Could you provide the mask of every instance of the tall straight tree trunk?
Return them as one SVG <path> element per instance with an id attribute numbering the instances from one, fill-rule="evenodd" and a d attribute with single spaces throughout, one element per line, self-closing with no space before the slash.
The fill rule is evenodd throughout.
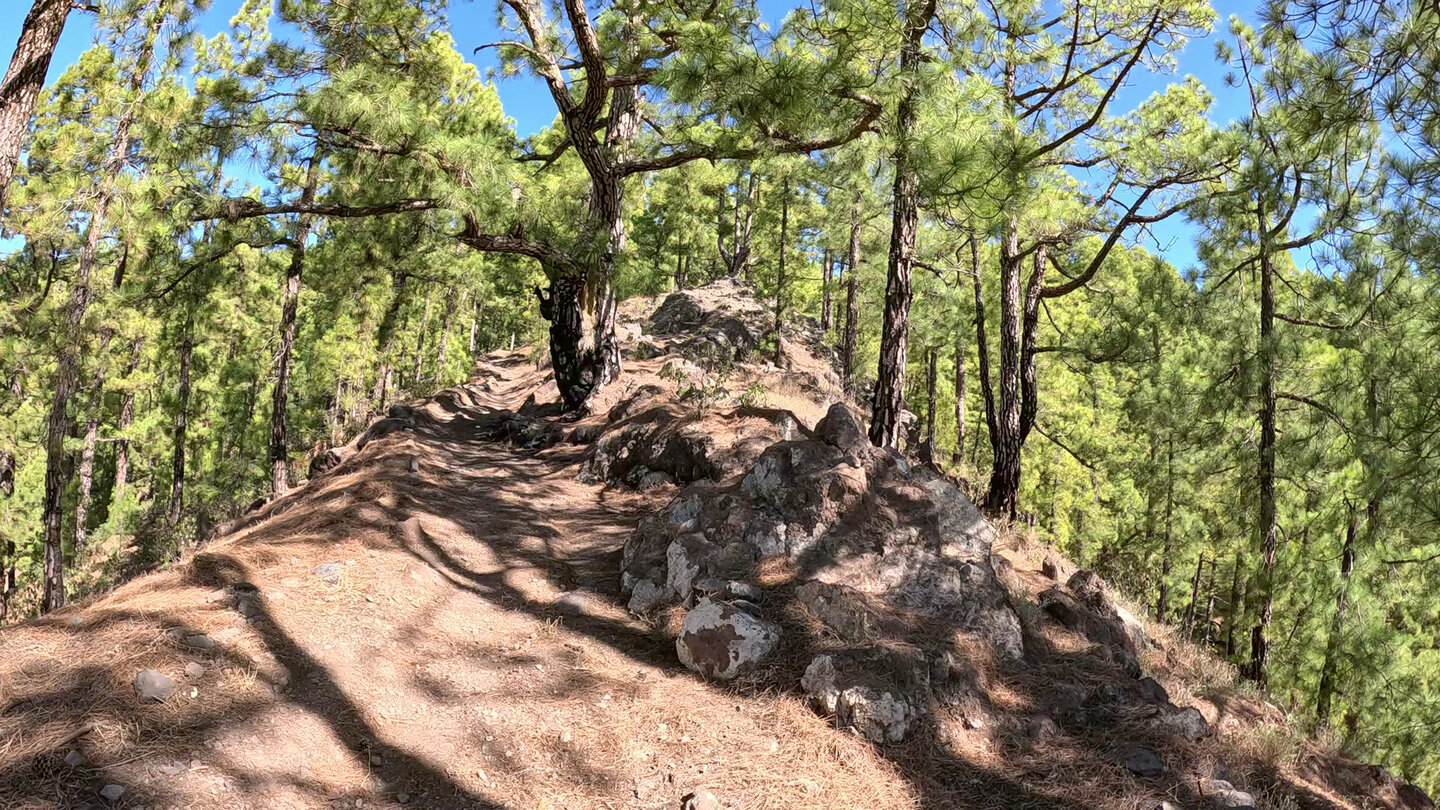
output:
<path id="1" fill-rule="evenodd" d="M 1352 513 L 1347 523 L 1340 564 L 1341 583 L 1336 595 L 1336 606 L 1329 629 L 1316 700 L 1316 727 L 1326 727 L 1330 726 L 1331 705 L 1336 686 L 1339 653 L 1349 606 L 1348 601 L 1355 560 L 1355 542 L 1357 531 L 1357 517 Z"/>
<path id="2" fill-rule="evenodd" d="M 80 347 L 83 342 L 83 322 L 92 298 L 91 282 L 99 260 L 99 248 L 115 196 L 114 181 L 124 168 L 135 113 L 141 102 L 140 97 L 153 55 L 153 42 L 164 16 L 156 13 L 133 69 L 129 89 L 136 97 L 126 104 L 117 122 L 112 148 L 97 184 L 98 192 L 87 226 L 85 239 L 79 255 L 61 330 L 51 404 L 47 421 L 45 491 L 42 513 L 44 545 L 42 612 L 50 612 L 65 602 L 62 527 L 63 493 L 67 482 L 64 441 L 70 429 L 69 407 L 80 363 Z"/>
<path id="3" fill-rule="evenodd" d="M 123 496 L 128 485 L 130 450 L 130 441 L 124 437 L 134 420 L 134 391 L 132 386 L 127 385 L 123 393 L 118 422 L 118 430 L 120 437 L 117 442 L 114 493 L 113 497 L 117 499 Z M 127 379 L 133 376 L 138 369 L 143 342 L 139 337 L 130 344 L 131 359 L 126 372 Z"/>
<path id="4" fill-rule="evenodd" d="M 1261 564 L 1257 584 L 1260 590 L 1260 603 L 1257 623 L 1252 630 L 1249 676 L 1263 687 L 1267 676 L 1268 643 L 1267 634 L 1273 611 L 1273 577 L 1278 548 L 1278 531 L 1275 497 L 1275 469 L 1276 413 L 1274 323 L 1274 273 L 1268 240 L 1268 224 L 1262 208 L 1258 215 L 1257 233 L 1260 244 L 1260 316 L 1259 349 L 1261 382 L 1260 435 L 1258 472 L 1259 504 L 1258 530 L 1260 534 Z"/>
<path id="5" fill-rule="evenodd" d="M 409 278 L 407 272 L 402 269 L 398 271 L 393 287 L 392 298 L 377 330 L 377 351 L 381 364 L 377 372 L 375 390 L 372 399 L 374 409 L 378 412 L 385 411 L 393 370 L 393 357 L 397 322 L 402 307 L 406 300 L 406 292 Z"/>
<path id="6" fill-rule="evenodd" d="M 972 233 L 969 238 L 969 246 L 973 292 L 975 308 L 975 319 L 978 372 L 985 409 L 987 433 L 991 444 L 993 457 L 997 431 L 997 411 L 991 371 L 986 322 L 986 311 L 983 289 L 979 253 L 979 244 L 977 236 Z M 979 444 L 978 438 L 973 446 L 978 448 Z"/>
<path id="7" fill-rule="evenodd" d="M 920 457 L 923 462 L 929 464 L 934 464 L 935 454 L 937 416 L 938 352 L 934 347 L 928 347 L 927 352 L 927 365 L 926 386 L 927 408 L 924 428 L 925 432 L 920 451 Z"/>
<path id="8" fill-rule="evenodd" d="M 287 270 L 279 332 L 280 342 L 276 365 L 276 380 L 272 393 L 270 456 L 272 472 L 272 493 L 277 497 L 286 494 L 289 484 L 287 417 L 292 357 L 297 329 L 298 301 L 301 289 L 307 244 L 313 222 L 309 215 L 301 214 L 294 230 L 290 264 Z M 302 193 L 302 204 L 310 205 L 314 200 L 321 158 L 318 150 L 310 158 L 307 170 L 306 184 Z"/>
<path id="9" fill-rule="evenodd" d="M 858 288 L 856 272 L 860 261 L 861 237 L 860 207 L 858 197 L 852 206 L 848 251 L 843 277 L 846 287 L 846 310 L 841 345 L 841 361 L 843 381 L 846 389 L 853 394 L 856 390 L 855 379 L 857 343 L 858 339 Z"/>
<path id="10" fill-rule="evenodd" d="M 789 202 L 790 192 L 788 185 L 782 195 L 782 210 L 779 251 L 777 284 L 774 307 L 774 332 L 776 342 L 773 361 L 776 368 L 783 368 L 783 325 L 786 278 L 786 256 L 788 250 Z"/>
<path id="11" fill-rule="evenodd" d="M 9 602 L 15 587 L 15 569 L 16 545 L 10 534 L 0 533 L 0 625 L 8 618 Z M 10 450 L 0 450 L 0 495 L 8 498 L 13 495 L 14 487 L 15 457 Z"/>
<path id="12" fill-rule="evenodd" d="M 1244 564 L 1243 555 L 1237 553 L 1235 558 L 1231 588 L 1227 608 L 1225 651 L 1227 659 L 1233 658 L 1237 653 L 1236 630 L 1244 619 L 1245 583 L 1241 574 Z"/>
<path id="13" fill-rule="evenodd" d="M 901 47 L 899 71 L 907 86 L 896 110 L 896 144 L 893 157 L 892 228 L 887 264 L 887 282 L 880 350 L 869 438 L 877 447 L 894 447 L 898 440 L 898 425 L 904 402 L 909 316 L 913 296 L 911 274 L 918 220 L 918 181 L 913 163 L 911 136 L 918 117 L 918 77 L 924 37 L 936 7 L 936 0 L 911 0 L 906 12 L 906 26 Z"/>
<path id="14" fill-rule="evenodd" d="M 78 559 L 84 551 L 88 535 L 87 529 L 93 493 L 95 454 L 98 442 L 98 431 L 103 400 L 106 371 L 106 354 L 114 332 L 107 327 L 101 334 L 97 354 L 97 360 L 89 400 L 89 408 L 78 474 L 78 489 L 75 513 L 74 557 Z"/>
<path id="15" fill-rule="evenodd" d="M 194 344 L 191 323 L 187 320 L 179 352 L 177 403 L 172 450 L 172 483 L 168 509 L 168 520 L 172 526 L 178 523 L 183 511 L 186 470 L 186 451 L 189 401 L 191 393 L 191 366 Z"/>
<path id="16" fill-rule="evenodd" d="M 967 404 L 966 399 L 966 355 L 963 337 L 957 337 L 954 349 L 955 416 L 957 428 L 956 444 L 952 456 L 952 463 L 958 467 L 963 462 L 966 437 Z"/>
<path id="17" fill-rule="evenodd" d="M 823 252 L 822 259 L 822 300 L 820 326 L 822 335 L 828 335 L 832 325 L 832 307 L 831 284 L 833 265 L 830 251 L 827 247 Z"/>
<path id="18" fill-rule="evenodd" d="M 6 73 L 0 83 L 0 216 L 4 213 L 8 198 L 8 188 L 13 177 L 32 114 L 44 82 L 47 71 L 67 17 L 73 6 L 72 0 L 36 0 L 22 23 L 21 32 Z"/>
<path id="19" fill-rule="evenodd" d="M 1167 437 L 1166 478 L 1166 496 L 1159 592 L 1157 597 L 1156 616 L 1158 620 L 1165 622 L 1168 610 L 1169 587 L 1168 582 L 1172 570 L 1173 538 L 1173 486 L 1174 482 L 1173 467 L 1174 454 L 1173 437 Z"/>
<path id="20" fill-rule="evenodd" d="M 1196 568 L 1192 581 L 1192 586 L 1189 600 L 1182 623 L 1182 632 L 1188 638 L 1193 638 L 1195 623 L 1199 614 L 1199 603 L 1201 584 L 1206 555 L 1202 552 L 1197 558 Z"/>
<path id="21" fill-rule="evenodd" d="M 434 378 L 437 384 L 444 385 L 445 379 L 445 363 L 449 336 L 457 304 L 454 287 L 449 287 L 447 291 L 445 311 L 442 320 L 441 330 L 437 342 L 436 371 Z"/>
<path id="22" fill-rule="evenodd" d="M 431 291 L 427 286 L 422 316 L 416 338 L 416 343 L 412 359 L 413 371 L 411 378 L 412 394 L 418 392 L 423 375 L 424 346 L 429 323 L 431 304 Z"/>
<path id="23" fill-rule="evenodd" d="M 677 251 L 673 281 L 677 291 L 686 289 L 687 283 L 685 271 L 685 263 L 686 255 Z"/>

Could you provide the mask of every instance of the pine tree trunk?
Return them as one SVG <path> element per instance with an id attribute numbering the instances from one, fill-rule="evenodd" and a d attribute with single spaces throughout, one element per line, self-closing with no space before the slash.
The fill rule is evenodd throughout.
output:
<path id="1" fill-rule="evenodd" d="M 124 437 L 134 420 L 134 391 L 132 386 L 127 386 L 123 394 L 118 421 L 118 431 L 121 437 L 117 442 L 114 492 L 113 500 L 123 496 L 128 485 L 130 446 L 129 440 Z M 138 368 L 144 340 L 137 338 L 130 345 L 131 360 L 126 372 L 127 379 L 133 376 Z"/>
<path id="2" fill-rule="evenodd" d="M 20 35 L 4 78 L 0 82 L 0 215 L 4 214 L 8 198 L 8 187 L 13 177 L 32 114 L 67 17 L 72 8 L 72 0 L 35 0 L 22 25 Z"/>
<path id="3" fill-rule="evenodd" d="M 422 317 L 417 333 L 415 347 L 412 360 L 413 370 L 410 385 L 412 395 L 420 392 L 423 375 L 423 366 L 425 339 L 428 328 L 431 305 L 431 290 L 427 287 L 424 302 Z"/>
<path id="4" fill-rule="evenodd" d="M 924 437 L 919 454 L 922 462 L 933 465 L 935 461 L 935 456 L 937 413 L 938 351 L 931 346 L 927 351 L 927 365 L 926 388 L 927 406 Z"/>
<path id="5" fill-rule="evenodd" d="M 1341 583 L 1336 596 L 1336 606 L 1328 634 L 1316 699 L 1316 727 L 1326 727 L 1330 726 L 1331 705 L 1336 686 L 1339 653 L 1349 606 L 1348 599 L 1355 561 L 1355 542 L 1357 531 L 1357 518 L 1353 513 L 1347 523 L 1340 565 Z"/>
<path id="6" fill-rule="evenodd" d="M 0 534 L 0 626 L 8 619 L 9 602 L 15 587 L 15 569 L 16 545 L 10 534 Z M 0 494 L 7 498 L 13 495 L 14 488 L 15 456 L 10 450 L 0 450 Z"/>
<path id="7" fill-rule="evenodd" d="M 1211 558 L 1210 563 L 1210 569 L 1205 588 L 1207 595 L 1205 612 L 1202 627 L 1204 628 L 1201 642 L 1202 646 L 1208 649 L 1211 643 L 1211 632 L 1214 626 L 1213 621 L 1216 598 L 1216 577 L 1218 562 L 1218 558 Z"/>
<path id="8" fill-rule="evenodd" d="M 1172 570 L 1173 538 L 1173 462 L 1174 456 L 1173 437 L 1167 437 L 1166 496 L 1160 582 L 1156 608 L 1156 616 L 1158 620 L 1165 621 L 1168 613 L 1169 577 Z"/>
<path id="9" fill-rule="evenodd" d="M 441 329 L 437 343 L 436 368 L 434 379 L 437 384 L 443 386 L 445 382 L 445 367 L 448 339 L 457 305 L 454 287 L 447 288 L 446 305 L 442 321 Z"/>
<path id="10" fill-rule="evenodd" d="M 686 256 L 683 253 L 677 252 L 674 274 L 674 285 L 676 290 L 682 290 L 686 289 L 685 267 L 685 260 Z"/>
<path id="11" fill-rule="evenodd" d="M 858 282 L 852 270 L 846 273 L 846 314 L 841 356 L 844 387 L 853 394 L 857 393 L 857 381 L 855 377 L 858 334 Z"/>
<path id="12" fill-rule="evenodd" d="M 853 394 L 856 390 L 855 379 L 858 321 L 858 289 L 856 273 L 860 261 L 861 241 L 860 205 L 858 200 L 852 205 L 848 252 L 843 276 L 846 286 L 846 310 L 841 345 L 841 363 L 844 387 Z"/>
<path id="13" fill-rule="evenodd" d="M 918 90 L 916 79 L 922 57 L 923 38 L 935 10 L 936 0 L 911 0 L 906 12 L 906 27 L 901 47 L 899 71 L 902 79 L 909 83 L 898 105 L 896 115 L 896 143 L 893 156 L 892 228 L 887 264 L 887 281 L 880 350 L 869 437 L 876 447 L 894 447 L 899 439 L 897 429 L 904 402 L 909 316 L 913 296 L 911 274 L 918 220 L 918 182 L 912 156 L 911 134 L 918 118 Z"/>
<path id="14" fill-rule="evenodd" d="M 1235 633 L 1244 617 L 1244 582 L 1241 576 L 1244 560 L 1242 554 L 1236 553 L 1232 582 L 1227 609 L 1225 652 L 1227 659 L 1232 659 L 1236 655 L 1237 647 Z"/>
<path id="15" fill-rule="evenodd" d="M 963 462 L 966 439 L 967 406 L 966 399 L 966 357 L 964 338 L 957 336 L 954 351 L 955 416 L 957 428 L 956 442 L 951 462 L 958 467 Z"/>
<path id="16" fill-rule="evenodd" d="M 986 323 L 987 319 L 983 290 L 979 254 L 979 243 L 977 237 L 972 233 L 969 240 L 972 282 L 975 307 L 975 319 L 978 372 L 985 409 L 987 433 L 992 452 L 992 469 L 999 454 L 997 446 L 998 427 L 997 422 L 999 418 L 991 369 Z M 978 439 L 973 447 L 979 448 Z"/>
<path id="17" fill-rule="evenodd" d="M 376 339 L 377 354 L 382 361 L 377 373 L 375 390 L 372 399 L 373 406 L 376 412 L 385 412 L 393 371 L 392 357 L 400 312 L 407 299 L 408 274 L 402 270 L 398 272 L 394 282 L 391 300 L 377 330 Z"/>
<path id="18" fill-rule="evenodd" d="M 281 321 L 279 327 L 280 340 L 276 364 L 276 380 L 272 393 L 270 453 L 272 493 L 277 497 L 288 492 L 289 483 L 287 419 L 292 357 L 297 330 L 298 305 L 308 240 L 312 224 L 310 216 L 302 214 L 297 221 L 283 296 Z M 302 202 L 309 205 L 314 200 L 321 157 L 317 151 L 309 160 L 306 182 L 302 195 Z"/>
<path id="19" fill-rule="evenodd" d="M 184 335 L 180 341 L 180 375 L 179 388 L 175 396 L 175 443 L 171 446 L 170 465 L 170 508 L 167 514 L 171 527 L 180 522 L 180 515 L 185 506 L 185 434 L 190 424 L 190 359 L 195 350 L 195 341 L 191 333 L 191 324 L 186 322 Z"/>
<path id="20" fill-rule="evenodd" d="M 783 338 L 784 299 L 786 282 L 786 256 L 788 249 L 789 203 L 790 192 L 788 185 L 782 195 L 782 209 L 779 250 L 777 284 L 775 296 L 773 329 L 776 340 L 773 361 L 777 369 L 784 367 Z"/>
<path id="21" fill-rule="evenodd" d="M 984 507 L 993 516 L 1015 517 L 1021 473 L 1023 386 L 1021 275 L 1022 256 L 1020 250 L 1017 221 L 1012 218 L 1006 221 L 1000 244 L 1001 297 L 1000 376 L 998 410 L 992 433 L 992 470 Z"/>
<path id="22" fill-rule="evenodd" d="M 820 325 L 822 335 L 828 335 L 832 324 L 832 298 L 831 294 L 832 260 L 830 251 L 827 247 L 823 252 L 822 259 L 822 299 Z"/>
<path id="23" fill-rule="evenodd" d="M 63 495 L 67 482 L 64 441 L 70 430 L 69 406 L 79 367 L 79 348 L 83 341 L 83 322 L 92 298 L 91 282 L 99 259 L 99 249 L 114 198 L 114 181 L 124 168 L 134 116 L 141 101 L 137 98 L 127 105 L 118 120 L 110 153 L 98 183 L 98 195 L 87 226 L 85 240 L 79 255 L 61 330 L 51 405 L 47 420 L 45 492 L 42 510 L 44 545 L 42 612 L 50 612 L 65 603 L 62 525 Z M 134 66 L 129 89 L 136 94 L 140 92 L 153 55 L 153 40 L 147 40 Z M 156 14 L 157 26 L 162 17 Z"/>
<path id="24" fill-rule="evenodd" d="M 1278 530 L 1275 499 L 1275 468 L 1276 412 L 1274 330 L 1274 273 L 1266 235 L 1267 221 L 1262 211 L 1259 216 L 1257 233 L 1261 242 L 1260 253 L 1260 326 L 1259 345 L 1261 389 L 1259 462 L 1258 466 L 1259 510 L 1258 529 L 1260 533 L 1261 563 L 1257 584 L 1260 590 L 1260 602 L 1258 620 L 1252 631 L 1249 677 L 1263 687 L 1267 675 L 1268 643 L 1267 634 L 1273 611 L 1273 577 L 1278 548 Z"/>
<path id="25" fill-rule="evenodd" d="M 75 513 L 75 533 L 73 555 L 77 560 L 83 554 L 88 536 L 88 522 L 93 492 L 95 456 L 98 440 L 98 430 L 103 398 L 108 346 L 113 337 L 113 331 L 107 328 L 101 333 L 97 354 L 96 366 L 89 399 L 89 408 L 78 474 L 78 489 Z"/>
<path id="26" fill-rule="evenodd" d="M 1198 611 L 1201 583 L 1205 559 L 1203 551 L 1198 557 L 1192 583 L 1190 598 L 1182 623 L 1182 632 L 1188 638 L 1194 638 L 1195 621 L 1198 617 Z"/>
<path id="27" fill-rule="evenodd" d="M 469 330 L 468 349 L 468 355 L 473 360 L 476 355 L 478 344 L 479 326 L 482 313 L 481 308 L 480 296 L 477 293 L 475 302 L 473 307 Z"/>

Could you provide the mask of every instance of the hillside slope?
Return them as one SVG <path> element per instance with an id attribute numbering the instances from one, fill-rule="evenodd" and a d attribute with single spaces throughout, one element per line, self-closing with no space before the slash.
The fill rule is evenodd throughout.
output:
<path id="1" fill-rule="evenodd" d="M 725 282 L 694 292 L 624 305 L 627 372 L 583 419 L 560 418 L 546 369 L 525 351 L 491 354 L 471 382 L 393 411 L 350 444 L 316 460 L 311 482 L 228 526 L 182 564 L 41 620 L 0 631 L 0 808 L 333 808 L 675 808 L 696 791 L 695 808 L 867 807 L 1122 808 L 1238 806 L 1247 792 L 1260 807 L 1431 808 L 1428 798 L 1384 773 L 1295 740 L 1278 710 L 1240 689 L 1222 667 L 1161 630 L 1126 620 L 1106 589 L 1024 537 L 996 534 L 944 478 L 891 454 L 847 444 L 835 372 L 813 327 L 798 323 L 781 344 L 786 368 L 752 362 L 768 316 L 743 288 Z M 706 602 L 766 618 L 779 638 L 767 655 L 728 682 L 698 677 L 677 660 L 677 639 Z M 837 671 L 858 660 L 868 705 L 847 687 L 825 698 L 815 675 L 822 657 Z M 166 692 L 150 703 L 137 694 L 137 675 L 151 669 Z M 903 718 L 875 722 L 876 695 L 893 697 Z M 739 543 L 756 543 L 758 564 L 727 568 Z M 776 538 L 753 540 L 758 519 L 783 516 Z M 908 561 L 900 580 L 884 581 L 897 558 Z"/>

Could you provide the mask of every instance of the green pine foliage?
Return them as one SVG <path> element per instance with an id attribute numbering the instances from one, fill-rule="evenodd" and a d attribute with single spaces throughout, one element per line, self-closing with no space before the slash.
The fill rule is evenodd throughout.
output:
<path id="1" fill-rule="evenodd" d="M 1221 24 L 1204 1 L 938 3 L 918 70 L 900 74 L 903 7 L 850 0 L 801 5 L 770 31 L 754 3 L 622 0 L 589 8 L 596 49 L 612 86 L 638 86 L 639 129 L 614 146 L 649 169 L 622 177 L 620 235 L 587 232 L 596 180 L 562 114 L 537 134 L 517 134 L 494 83 L 519 74 L 562 81 L 583 105 L 592 69 L 564 9 L 527 0 L 501 2 L 500 69 L 487 78 L 456 49 L 442 0 L 244 0 L 223 32 L 206 39 L 193 24 L 210 2 L 103 2 L 92 46 L 40 98 L 2 222 L 19 246 L 0 262 L 0 585 L 6 622 L 38 614 L 44 586 L 47 428 L 62 369 L 73 371 L 60 463 L 59 536 L 68 598 L 86 596 L 173 558 L 272 492 L 271 434 L 279 416 L 291 479 L 397 402 L 463 382 L 486 352 L 547 344 L 536 295 L 609 236 L 616 296 L 651 296 L 736 274 L 787 320 L 819 317 L 829 290 L 832 345 L 843 347 L 848 285 L 858 300 L 854 390 L 863 404 L 878 374 L 897 136 L 911 139 L 920 209 L 905 377 L 909 411 L 935 414 L 934 460 L 983 500 L 994 462 L 981 359 L 999 409 L 1006 359 L 1007 281 L 1036 288 L 1034 339 L 1012 359 L 1035 362 L 1034 426 L 1024 438 L 1018 508 L 1014 517 L 1243 669 L 1257 626 L 1269 643 L 1261 676 L 1272 697 L 1352 749 L 1440 790 L 1440 475 L 1440 305 L 1435 258 L 1440 241 L 1439 20 L 1432 4 L 1268 3 L 1258 26 Z M 1231 88 L 1171 74 L 1179 48 L 1198 39 L 1232 69 Z M 1146 229 L 1168 218 L 1196 233 L 1199 265 L 1175 267 Z M 1222 127 L 1208 118 L 1216 91 L 1243 95 L 1250 112 Z M 1159 90 L 1125 106 L 1109 90 L 1144 72 Z M 287 281 L 300 261 L 294 346 L 283 345 Z M 919 105 L 912 132 L 888 126 L 909 89 Z M 98 234 L 84 307 L 74 302 L 91 231 Z M 290 379 L 280 414 L 273 403 L 283 354 Z M 1265 453 L 1273 452 L 1273 499 L 1260 486 Z M 1266 450 L 1267 390 L 1276 434 Z M 932 353 L 939 371 L 933 392 L 925 382 Z M 1264 519 L 1273 510 L 1273 561 Z"/>

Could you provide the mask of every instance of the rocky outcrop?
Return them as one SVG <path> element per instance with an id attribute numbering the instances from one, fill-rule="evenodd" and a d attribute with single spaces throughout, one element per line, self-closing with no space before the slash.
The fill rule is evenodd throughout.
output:
<path id="1" fill-rule="evenodd" d="M 1074 573 L 1064 587 L 1053 587 L 1039 594 L 1039 604 L 1044 611 L 1066 628 L 1084 636 L 1104 650 L 1114 663 L 1136 678 L 1141 675 L 1140 655 L 1148 641 L 1140 622 L 1116 603 L 1109 593 L 1108 585 L 1093 571 L 1083 569 Z"/>
<path id="2" fill-rule="evenodd" d="M 849 728 L 874 743 L 900 742 L 926 712 L 930 689 L 929 664 L 917 649 L 868 648 L 857 650 L 837 650 L 820 654 L 811 661 L 801 680 L 801 688 L 818 711 L 832 718 L 838 727 Z"/>
<path id="3" fill-rule="evenodd" d="M 603 481 L 644 488 L 660 483 L 686 484 L 703 479 L 719 480 L 738 473 L 754 463 L 764 449 L 776 441 L 795 439 L 804 435 L 804 427 L 787 411 L 743 406 L 725 414 L 707 414 L 681 406 L 658 385 L 641 386 L 612 409 L 589 450 L 580 475 L 587 482 Z"/>
<path id="4" fill-rule="evenodd" d="M 632 609 L 648 610 L 671 604 L 714 612 L 709 596 L 716 583 L 763 585 L 764 601 L 796 604 L 846 643 L 865 645 L 900 642 L 915 644 L 921 661 L 952 646 L 955 633 L 981 638 L 1001 659 L 1016 660 L 1023 654 L 1019 621 L 988 561 L 994 531 L 954 484 L 929 469 L 914 468 L 902 456 L 870 446 L 853 411 L 837 403 L 810 434 L 773 442 L 747 469 L 719 480 L 699 480 L 686 487 L 665 509 L 645 520 L 623 548 L 622 575 Z M 834 686 L 807 688 L 817 705 L 872 739 L 894 741 L 911 726 L 929 700 L 918 678 L 887 679 L 866 666 L 894 658 L 863 646 L 827 663 L 812 661 L 812 687 L 834 668 Z M 756 578 L 757 566 L 788 572 L 782 578 Z"/>

